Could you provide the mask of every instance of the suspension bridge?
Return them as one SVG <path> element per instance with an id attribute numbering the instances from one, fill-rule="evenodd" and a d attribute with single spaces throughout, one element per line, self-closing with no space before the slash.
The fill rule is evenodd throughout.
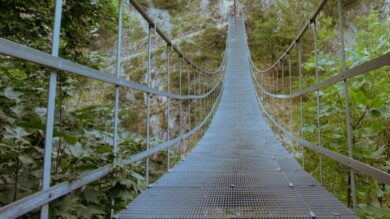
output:
<path id="1" fill-rule="evenodd" d="M 334 217 L 355 218 L 354 213 L 345 206 L 322 187 L 308 174 L 301 167 L 283 147 L 267 124 L 258 104 L 256 92 L 252 82 L 247 41 L 242 17 L 230 19 L 228 39 L 227 64 L 222 95 L 218 108 L 207 132 L 187 158 L 162 177 L 119 214 L 116 218 L 250 218 L 254 217 L 289 218 Z"/>
<path id="2" fill-rule="evenodd" d="M 221 65 L 216 71 L 210 72 L 202 69 L 190 61 L 162 32 L 136 1 L 130 1 L 131 5 L 149 22 L 147 86 L 125 80 L 120 77 L 121 27 L 123 1 L 121 1 L 119 15 L 117 69 L 116 75 L 111 75 L 58 57 L 58 48 L 62 1 L 56 1 L 56 8 L 52 54 L 48 54 L 8 40 L 0 38 L 0 53 L 9 56 L 39 64 L 51 69 L 46 131 L 45 154 L 42 190 L 0 208 L 0 218 L 15 218 L 41 207 L 41 218 L 47 218 L 50 202 L 113 172 L 112 164 L 108 164 L 83 175 L 78 179 L 51 185 L 51 160 L 57 71 L 63 71 L 116 85 L 114 116 L 114 140 L 113 154 L 118 157 L 118 134 L 119 88 L 133 89 L 147 93 L 147 150 L 135 154 L 128 158 L 131 162 L 146 159 L 146 180 L 148 188 L 114 218 L 357 218 L 356 213 L 341 202 L 310 175 L 301 166 L 283 146 L 270 127 L 270 123 L 291 140 L 340 163 L 350 168 L 353 206 L 356 210 L 356 194 L 354 182 L 354 172 L 369 176 L 382 183 L 390 185 L 390 174 L 355 160 L 350 152 L 349 156 L 342 155 L 298 137 L 280 123 L 268 110 L 264 103 L 266 98 L 286 100 L 304 95 L 330 85 L 390 64 L 390 55 L 387 54 L 350 69 L 344 68 L 340 74 L 295 93 L 277 93 L 269 90 L 270 78 L 263 75 L 272 73 L 284 61 L 289 61 L 289 54 L 293 47 L 297 47 L 301 59 L 301 38 L 311 26 L 316 27 L 316 18 L 327 1 L 323 0 L 292 44 L 274 65 L 264 71 L 255 67 L 250 57 L 245 29 L 245 19 L 239 16 L 229 18 L 227 48 Z M 150 99 L 155 96 L 163 96 L 168 98 L 167 107 L 169 121 L 169 111 L 173 110 L 169 100 L 179 100 L 180 135 L 171 138 L 168 125 L 168 138 L 166 142 L 156 145 L 150 145 Z M 154 183 L 149 185 L 149 156 L 178 145 L 182 149 L 185 141 L 207 125 L 211 121 L 204 135 L 193 150 L 174 167 L 170 169 L 168 156 L 168 172 Z M 152 88 L 150 84 L 151 62 L 151 34 L 158 34 L 167 44 L 167 73 L 168 91 L 162 91 Z M 174 53 L 180 57 L 180 92 L 176 94 L 170 91 L 170 53 Z M 195 78 L 187 77 L 187 91 L 183 93 L 184 65 L 196 72 Z M 194 112 L 196 119 L 184 121 L 184 99 L 188 104 L 189 113 Z M 202 82 L 214 78 L 213 85 L 190 90 Z M 338 1 L 339 20 L 341 24 L 341 1 Z M 348 123 L 348 108 L 346 103 L 346 118 Z M 199 107 L 200 112 L 190 110 Z M 185 129 L 184 123 L 188 123 L 189 129 Z M 348 87 L 346 82 L 344 87 L 348 93 Z"/>

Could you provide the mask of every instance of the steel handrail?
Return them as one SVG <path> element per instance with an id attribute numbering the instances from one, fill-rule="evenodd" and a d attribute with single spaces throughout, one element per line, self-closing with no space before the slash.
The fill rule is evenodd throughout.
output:
<path id="1" fill-rule="evenodd" d="M 0 208 L 0 218 L 15 218 L 23 215 L 37 208 L 47 204 L 79 188 L 105 176 L 114 171 L 113 164 L 108 164 L 95 170 L 90 171 L 77 179 L 73 181 L 68 181 L 60 183 L 51 187 L 47 190 L 40 191 L 9 204 Z M 202 128 L 211 117 L 215 111 L 222 95 L 223 86 L 222 86 L 218 96 L 211 110 L 201 123 L 194 128 L 183 135 L 164 143 L 156 145 L 148 150 L 143 151 L 124 159 L 130 162 L 136 162 L 153 155 L 177 144 L 181 141 L 190 137 Z"/>
<path id="2" fill-rule="evenodd" d="M 147 14 L 142 8 L 140 4 L 135 0 L 130 0 L 130 4 L 136 9 L 147 22 L 148 23 L 150 28 L 155 28 L 156 32 L 167 44 L 167 45 L 172 46 L 173 50 L 188 63 L 194 67 L 200 72 L 211 75 L 216 74 L 220 73 L 217 71 L 210 72 L 206 70 L 201 68 L 195 64 L 189 59 L 184 55 L 184 53 L 179 50 L 176 45 L 174 45 L 170 39 L 157 27 L 157 25 Z"/>
<path id="3" fill-rule="evenodd" d="M 288 55 L 289 55 L 293 47 L 295 46 L 296 42 L 299 42 L 302 37 L 309 27 L 312 22 L 316 19 L 323 8 L 328 1 L 329 0 L 322 0 L 310 18 L 309 21 L 306 22 L 299 32 L 295 38 L 288 47 L 278 59 L 272 64 L 268 67 L 264 69 L 257 68 L 254 64 L 251 57 L 250 59 L 253 64 L 255 68 L 258 72 L 266 72 L 270 70 L 276 66 L 278 64 Z"/>
<path id="4" fill-rule="evenodd" d="M 264 113 L 279 130 L 283 132 L 283 134 L 291 140 L 307 147 L 327 157 L 337 161 L 366 175 L 372 177 L 380 182 L 385 184 L 390 185 L 390 174 L 387 173 L 381 170 L 371 166 L 359 161 L 340 154 L 336 152 L 330 150 L 303 139 L 295 136 L 289 131 L 284 128 L 283 125 L 276 121 L 272 116 L 266 109 L 262 103 L 256 92 L 256 95 L 258 103 Z"/>
<path id="5" fill-rule="evenodd" d="M 291 94 L 280 94 L 271 92 L 265 89 L 265 87 L 261 85 L 253 71 L 252 70 L 252 75 L 259 87 L 269 96 L 280 99 L 290 99 L 294 98 L 313 92 L 317 90 L 328 86 L 333 85 L 346 79 L 349 79 L 355 76 L 359 75 L 364 74 L 372 70 L 373 70 L 390 65 L 390 53 L 381 56 L 350 69 L 347 70 L 330 78 L 320 82 L 319 84 L 313 85 L 299 91 L 295 92 Z"/>
<path id="6" fill-rule="evenodd" d="M 54 56 L 45 52 L 8 40 L 0 37 L 0 54 L 1 54 L 17 58 L 44 66 L 52 69 L 65 71 L 71 73 L 105 82 L 113 84 L 121 87 L 128 88 L 148 93 L 172 98 L 180 100 L 197 99 L 202 99 L 208 95 L 180 95 L 163 91 L 158 90 L 150 87 L 127 80 L 122 79 L 115 76 L 68 60 Z M 222 66 L 226 64 L 222 64 Z"/>
<path id="7" fill-rule="evenodd" d="M 368 165 L 361 162 L 340 154 L 327 149 L 298 137 L 294 136 L 291 132 L 286 129 L 267 111 L 257 93 L 256 91 L 256 95 L 258 103 L 264 113 L 271 121 L 287 138 L 291 140 L 307 147 L 327 157 L 337 161 L 366 175 L 374 178 L 380 182 L 390 185 L 390 174 L 387 173 L 381 170 Z M 251 68 L 251 74 L 258 87 L 266 94 L 271 97 L 283 99 L 288 99 L 300 96 L 306 93 L 299 94 L 287 95 L 280 95 L 268 92 L 264 88 L 259 82 L 255 76 L 255 75 Z M 369 66 L 372 68 L 378 62 L 374 60 L 373 64 L 368 63 L 362 64 L 365 66 Z M 357 75 L 362 73 L 358 71 L 353 71 Z M 377 59 L 384 60 L 384 56 Z"/>

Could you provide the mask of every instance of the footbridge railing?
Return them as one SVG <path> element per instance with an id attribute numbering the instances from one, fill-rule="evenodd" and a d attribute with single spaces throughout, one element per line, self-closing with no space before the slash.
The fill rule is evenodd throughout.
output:
<path id="1" fill-rule="evenodd" d="M 220 99 L 223 88 L 223 79 L 227 60 L 225 51 L 220 67 L 212 71 L 205 70 L 193 63 L 162 31 L 135 0 L 131 0 L 128 6 L 135 9 L 149 25 L 147 48 L 148 55 L 146 85 L 140 84 L 121 78 L 122 21 L 122 14 L 127 4 L 125 0 L 120 0 L 119 4 L 116 61 L 116 76 L 59 57 L 59 47 L 62 12 L 62 0 L 56 0 L 54 26 L 51 54 L 46 53 L 24 45 L 0 38 L 0 54 L 37 64 L 50 70 L 49 92 L 47 108 L 47 119 L 45 136 L 44 163 L 42 181 L 42 190 L 0 208 L 0 218 L 15 218 L 25 214 L 37 208 L 41 208 L 41 218 L 48 218 L 48 206 L 50 202 L 96 180 L 104 177 L 113 171 L 113 166 L 119 159 L 114 159 L 114 163 L 103 166 L 87 173 L 75 180 L 52 185 L 51 181 L 52 153 L 55 106 L 57 79 L 57 72 L 60 71 L 66 74 L 73 74 L 115 85 L 113 149 L 114 157 L 117 157 L 119 148 L 118 137 L 120 95 L 119 89 L 123 88 L 143 92 L 146 96 L 147 123 L 146 138 L 147 149 L 124 159 L 134 162 L 146 158 L 146 185 L 149 185 L 149 157 L 158 152 L 168 149 L 168 170 L 170 166 L 169 149 L 178 144 L 183 157 L 183 148 L 184 140 L 192 136 L 208 123 L 214 112 Z M 150 129 L 151 99 L 159 96 L 167 98 L 166 106 L 167 114 L 167 126 L 168 138 L 166 142 L 152 146 Z M 167 79 L 167 90 L 163 91 L 153 88 L 151 84 L 152 55 L 151 50 L 153 35 L 160 37 L 166 44 L 166 57 L 165 62 Z M 175 93 L 171 91 L 172 83 L 171 61 L 170 54 L 176 54 L 179 58 L 179 79 L 180 83 L 179 92 Z M 172 110 L 178 110 L 180 135 L 171 138 L 169 123 Z M 179 101 L 179 107 L 175 108 L 171 105 L 171 100 Z M 191 115 L 184 119 L 184 109 Z M 185 109 L 183 104 L 187 104 Z"/>
<path id="2" fill-rule="evenodd" d="M 343 23 L 342 4 L 341 0 L 337 0 L 337 8 L 339 40 L 341 47 L 341 56 L 342 68 L 340 73 L 329 78 L 321 81 L 319 74 L 319 55 L 317 33 L 318 18 L 329 0 L 323 0 L 309 19 L 305 24 L 295 39 L 278 59 L 272 65 L 265 69 L 260 69 L 256 67 L 251 57 L 249 57 L 254 85 L 257 89 L 258 93 L 258 101 L 264 113 L 278 130 L 290 140 L 310 149 L 320 154 L 319 161 L 320 182 L 322 183 L 323 177 L 323 171 L 322 156 L 332 159 L 350 168 L 350 184 L 352 196 L 352 205 L 355 210 L 357 206 L 355 180 L 355 173 L 356 171 L 364 175 L 369 176 L 381 183 L 390 185 L 390 175 L 384 171 L 354 159 L 353 154 L 353 139 L 354 135 L 351 124 L 350 102 L 349 91 L 349 80 L 354 77 L 390 65 L 390 53 L 385 54 L 357 66 L 351 68 L 347 68 L 346 61 L 346 54 Z M 344 114 L 346 123 L 346 127 L 348 150 L 348 156 L 343 155 L 323 147 L 323 142 L 321 130 L 321 109 L 321 97 L 320 90 L 340 82 L 343 82 L 344 102 Z M 316 102 L 317 144 L 304 139 L 303 130 L 303 123 L 304 113 L 303 100 L 304 96 L 314 92 L 316 95 Z M 303 77 L 302 48 L 304 43 L 310 38 L 310 43 L 314 44 L 315 68 L 315 84 L 302 88 Z M 300 109 L 298 130 L 294 130 L 293 109 L 293 98 L 299 98 L 299 103 Z M 276 115 L 274 108 L 279 107 L 283 109 L 284 114 L 289 113 L 285 110 L 287 107 L 290 103 L 290 118 L 284 120 Z M 292 80 L 299 80 L 299 90 L 293 92 Z M 286 121 L 290 123 L 288 128 L 282 123 Z M 297 67 L 293 69 L 291 64 L 295 62 Z M 308 37 L 310 30 L 312 34 L 313 39 Z M 293 78 L 294 70 L 297 77 Z M 299 133 L 299 136 L 293 134 L 295 132 Z M 279 100 L 279 104 L 275 103 Z M 302 146 L 302 154 L 304 153 Z M 284 88 L 289 88 L 289 91 Z"/>

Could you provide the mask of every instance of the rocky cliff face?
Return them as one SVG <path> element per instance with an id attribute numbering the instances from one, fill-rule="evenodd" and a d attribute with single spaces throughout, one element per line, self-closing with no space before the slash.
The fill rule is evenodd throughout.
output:
<path id="1" fill-rule="evenodd" d="M 170 2 L 154 0 L 148 0 L 146 1 L 139 1 L 149 16 L 156 22 L 158 27 L 189 57 L 198 57 L 211 52 L 204 49 L 200 45 L 203 41 L 210 33 L 210 28 L 222 31 L 226 26 L 226 14 L 230 5 L 229 1 L 224 0 L 212 1 L 206 0 L 184 1 L 176 1 L 175 7 L 171 7 Z M 134 81 L 138 83 L 147 84 L 147 40 L 149 28 L 147 23 L 138 12 L 133 9 L 131 5 L 126 5 L 124 12 L 122 45 L 121 58 L 121 74 L 123 78 Z M 152 53 L 151 87 L 161 90 L 167 90 L 166 69 L 166 43 L 153 32 L 151 49 Z M 138 120 L 133 124 L 125 124 L 139 134 L 145 135 L 146 129 L 146 115 L 145 111 L 146 107 L 146 95 L 141 95 L 136 91 L 128 89 L 123 91 L 123 103 L 136 112 L 138 116 Z M 167 113 L 166 106 L 167 98 L 155 96 L 151 98 L 152 109 L 151 122 L 151 132 L 154 137 L 161 140 L 166 140 L 167 136 Z M 110 59 L 105 71 L 115 74 L 116 38 L 105 38 L 96 43 L 104 52 L 110 54 Z M 172 136 L 177 136 L 179 132 L 178 109 L 179 104 L 176 101 L 171 104 L 170 120 L 168 124 L 171 130 Z M 201 66 L 207 66 L 210 68 L 217 67 L 219 60 L 209 62 L 197 63 Z M 178 77 L 173 75 L 171 84 L 172 84 L 171 90 L 178 91 L 177 87 Z M 176 63 L 173 59 L 171 65 L 172 74 L 178 74 L 177 56 Z M 188 121 L 188 114 L 183 112 L 184 120 Z M 224 33 L 222 32 L 221 40 L 224 44 Z M 213 52 L 222 54 L 223 49 L 219 49 L 222 51 L 213 51 Z M 170 56 L 174 56 L 172 52 Z"/>

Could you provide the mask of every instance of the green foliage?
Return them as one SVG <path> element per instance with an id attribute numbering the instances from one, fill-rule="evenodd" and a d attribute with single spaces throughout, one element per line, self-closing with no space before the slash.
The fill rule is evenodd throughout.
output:
<path id="1" fill-rule="evenodd" d="M 0 55 L 0 205 L 3 206 L 41 190 L 49 69 L 30 63 Z M 103 83 L 72 75 L 65 72 L 58 72 L 57 92 L 52 160 L 52 185 L 65 181 L 75 180 L 85 173 L 113 162 L 113 87 Z M 140 92 L 131 93 L 122 89 L 120 103 L 119 155 L 115 160 L 114 171 L 110 175 L 85 186 L 55 201 L 50 204 L 50 218 L 109 218 L 112 208 L 116 212 L 123 208 L 145 188 L 145 166 L 144 162 L 130 163 L 128 157 L 146 149 L 146 142 L 142 136 L 145 132 L 145 96 Z M 116 40 L 118 1 L 103 0 L 95 1 L 64 0 L 59 56 L 93 68 L 108 70 L 113 66 L 112 58 Z M 44 1 L 4 0 L 0 9 L 0 29 L 1 37 L 50 53 L 51 47 L 54 10 L 54 0 Z M 212 68 L 219 63 L 220 55 L 224 48 L 225 32 L 219 32 L 214 29 L 208 29 L 195 40 L 208 45 L 194 50 L 189 49 L 184 52 L 200 53 L 195 63 Z M 125 34 L 136 47 L 144 48 L 145 44 L 145 34 L 137 17 L 125 10 L 123 22 Z M 131 60 L 123 60 L 122 66 L 125 73 L 129 73 L 129 78 L 138 83 L 145 83 L 145 55 Z M 157 1 L 150 1 L 155 7 L 168 10 L 171 15 L 181 15 L 191 5 L 198 4 L 187 1 Z M 201 20 L 198 30 L 209 25 L 206 19 L 193 20 L 196 14 L 175 18 L 176 23 L 188 22 L 175 28 L 175 34 L 194 31 L 193 24 Z M 161 152 L 151 158 L 151 181 L 156 180 L 166 169 L 167 152 Z M 165 71 L 164 59 L 165 53 L 165 45 L 153 52 L 156 68 L 151 71 L 157 77 Z M 172 59 L 172 91 L 178 91 L 178 57 Z M 154 113 L 159 114 L 161 122 L 160 128 L 166 129 L 165 105 L 161 106 L 157 104 L 151 108 Z M 36 218 L 39 213 L 37 209 L 24 217 L 28 218 Z M 180 158 L 171 150 L 172 165 Z M 162 141 L 156 137 L 152 143 L 157 144 Z M 129 93 L 134 96 L 134 100 L 126 99 Z M 214 50 L 210 53 L 206 53 L 210 48 Z M 174 102 L 172 108 L 179 107 Z M 123 44 L 127 44 L 126 37 Z M 183 47 L 187 48 L 184 42 Z"/>
<path id="2" fill-rule="evenodd" d="M 390 124 L 390 91 L 388 87 L 390 82 L 389 67 L 384 67 L 355 77 L 349 81 L 349 89 L 351 121 L 353 132 L 353 154 L 355 159 L 389 173 L 390 144 L 388 128 Z M 252 57 L 258 58 L 257 63 L 261 66 L 267 66 L 275 60 L 295 37 L 301 25 L 297 21 L 307 18 L 306 12 L 314 11 L 310 2 L 307 9 L 293 7 L 304 2 L 299 1 L 279 1 L 276 3 L 249 9 L 248 22 L 247 26 Z M 346 39 L 346 64 L 349 69 L 390 52 L 390 20 L 380 12 L 382 2 L 363 1 L 343 1 L 348 12 L 345 31 Z M 321 146 L 347 156 L 348 152 L 345 113 L 345 91 L 343 82 L 320 89 L 320 100 Z M 337 46 L 338 38 L 337 16 L 331 9 L 333 5 L 331 0 L 318 19 L 318 67 L 321 80 L 327 79 L 340 73 L 342 64 L 339 47 Z M 381 184 L 369 177 L 365 177 L 357 174 L 357 195 L 359 206 L 359 215 L 363 218 L 388 218 L 390 214 L 390 195 L 388 186 Z M 351 206 L 349 172 L 347 168 L 332 160 L 323 158 L 324 178 L 324 185 L 340 199 Z M 316 100 L 317 94 L 313 92 L 303 98 L 303 134 L 305 139 L 317 143 L 317 109 Z M 314 84 L 316 60 L 314 53 L 313 36 L 310 28 L 304 36 L 303 62 L 302 66 L 304 75 L 302 83 L 304 88 Z M 319 180 L 319 155 L 309 150 L 305 150 L 305 169 Z M 297 72 L 296 54 L 294 50 L 292 55 L 293 75 L 293 90 L 298 90 L 299 79 Z M 300 130 L 300 104 L 294 100 L 293 110 L 295 130 Z M 302 160 L 300 149 L 292 148 L 293 152 Z M 290 127 L 289 118 L 285 121 L 285 127 Z M 364 4 L 369 10 L 363 12 L 361 8 Z M 283 118 L 285 111 L 276 113 Z"/>
<path id="3" fill-rule="evenodd" d="M 41 186 L 43 159 L 44 136 L 46 119 L 46 103 L 48 80 L 48 71 L 40 66 L 6 57 L 0 55 L 0 135 L 0 205 L 5 205 L 40 190 Z M 64 104 L 71 100 L 75 88 L 81 87 L 87 80 L 59 72 L 57 95 L 56 118 L 52 159 L 52 185 L 61 182 L 76 179 L 84 173 L 113 162 L 112 145 L 112 136 L 107 129 L 107 118 L 112 118 L 113 105 L 92 105 L 66 109 Z M 113 174 L 86 186 L 50 204 L 50 214 L 52 218 L 103 218 L 109 216 L 111 207 L 119 211 L 145 187 L 142 177 L 138 174 L 145 170 L 137 164 L 128 163 L 115 166 Z M 105 62 L 96 46 L 91 43 L 103 33 L 115 36 L 117 6 L 110 1 L 65 1 L 63 8 L 60 51 L 62 57 L 97 68 L 105 67 Z M 25 44 L 47 52 L 50 52 L 51 30 L 53 22 L 54 1 L 2 1 L 0 27 L 1 37 Z M 145 149 L 145 142 L 137 136 L 123 134 L 120 139 L 123 150 L 133 149 L 136 144 L 140 151 Z M 27 217 L 35 217 L 38 212 L 31 212 Z M 129 114 L 130 119 L 137 116 L 133 114 Z M 113 207 L 111 200 L 115 200 Z"/>
<path id="4" fill-rule="evenodd" d="M 390 92 L 387 88 L 390 81 L 388 66 L 353 78 L 349 84 L 349 93 L 351 105 L 351 121 L 354 136 L 353 140 L 354 156 L 357 160 L 388 172 L 386 160 L 390 157 L 388 132 L 387 128 L 390 123 L 389 117 L 384 116 L 389 114 L 388 108 Z M 347 55 L 347 65 L 353 67 L 373 59 L 381 55 L 389 52 L 390 39 L 388 33 L 390 22 L 385 20 L 380 20 L 377 13 L 373 12 L 365 16 L 361 16 L 350 22 L 356 22 L 362 30 L 355 33 L 356 43 L 347 45 L 346 49 Z M 347 155 L 347 148 L 344 109 L 344 85 L 340 84 L 322 89 L 321 102 L 321 108 L 327 110 L 326 114 L 321 116 L 321 123 L 326 124 L 321 127 L 323 146 L 342 154 Z M 357 177 L 359 212 L 363 218 L 386 218 L 389 214 L 389 194 L 385 187 L 370 179 Z M 340 59 L 329 51 L 319 53 L 319 65 L 322 77 L 327 78 L 338 73 L 340 68 Z M 311 103 L 307 101 L 304 105 L 305 117 L 305 127 L 309 126 L 314 127 L 315 132 L 310 133 L 304 130 L 308 139 L 316 143 L 316 127 L 315 118 L 307 115 L 316 115 L 316 107 L 312 107 Z M 343 175 L 336 175 L 326 172 L 327 187 L 341 192 L 346 189 L 330 182 L 336 178 L 344 178 L 348 176 L 348 172 L 344 171 Z M 330 33 L 331 26 L 325 27 L 319 34 L 320 49 L 326 51 L 326 43 L 330 38 L 326 33 Z M 313 69 L 314 56 L 303 64 L 307 71 Z M 336 193 L 342 200 L 350 202 L 349 195 L 341 195 Z M 336 168 L 335 164 L 324 163 L 331 166 L 330 170 Z M 335 31 L 329 36 L 336 36 Z M 310 97 L 315 99 L 315 93 Z M 341 119 L 342 123 L 336 122 Z"/>
<path id="5" fill-rule="evenodd" d="M 251 50 L 252 57 L 261 59 L 260 64 L 271 63 L 275 61 L 280 56 L 293 40 L 299 30 L 304 24 L 303 19 L 308 18 L 310 14 L 318 4 L 319 1 L 278 1 L 274 3 L 265 4 L 261 3 L 253 5 L 253 1 L 243 1 L 247 6 L 248 14 L 246 24 L 248 35 L 248 39 L 250 48 L 256 48 Z"/>

